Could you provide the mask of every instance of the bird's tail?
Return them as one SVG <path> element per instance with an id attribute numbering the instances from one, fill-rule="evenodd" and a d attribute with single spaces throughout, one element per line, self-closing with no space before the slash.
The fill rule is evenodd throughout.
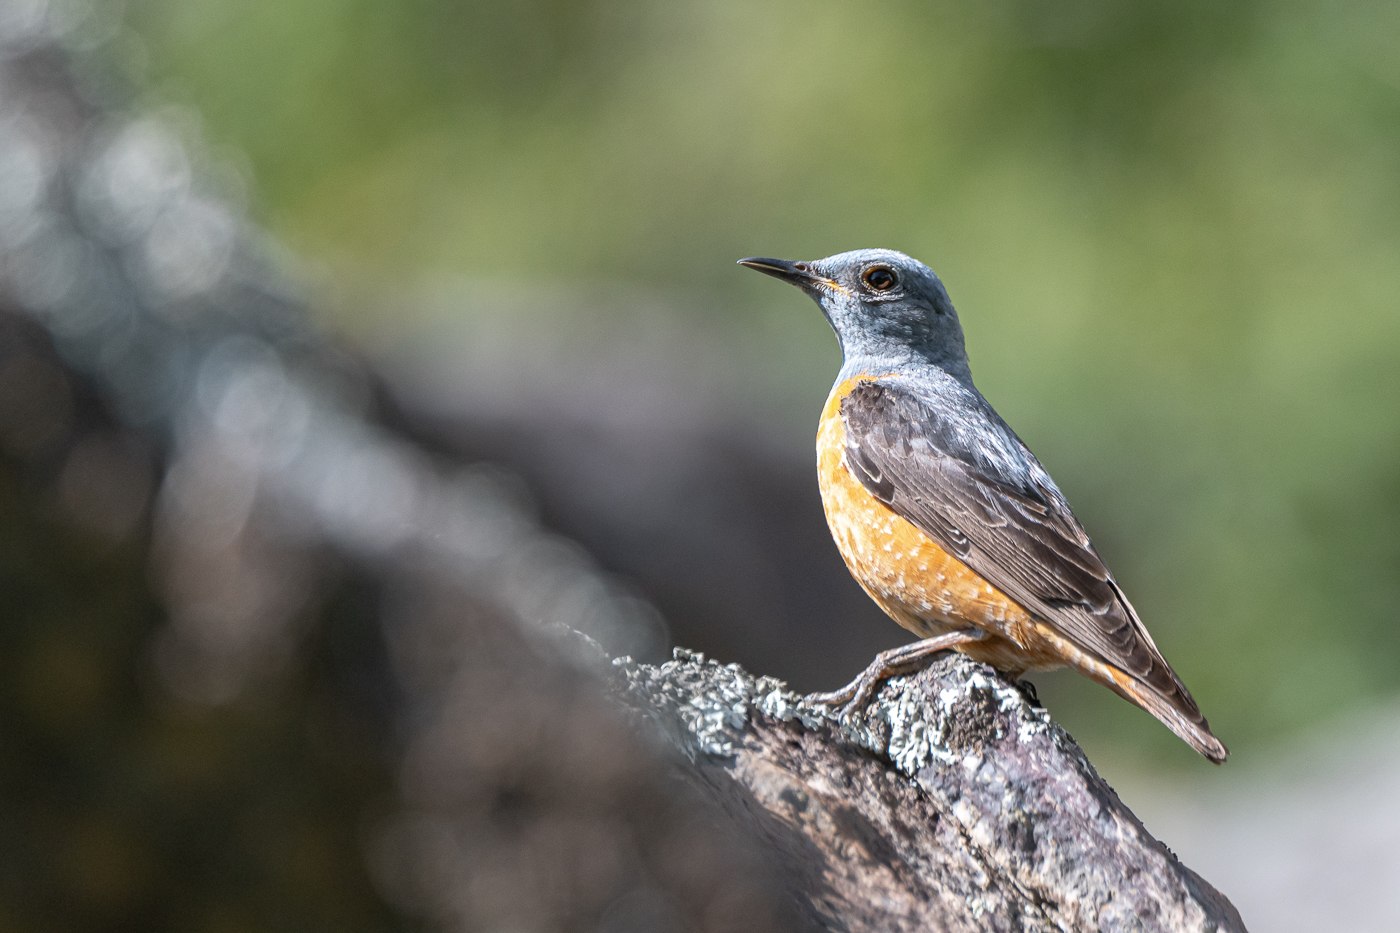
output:
<path id="1" fill-rule="evenodd" d="M 1123 672 L 1113 669 L 1113 673 L 1121 676 L 1108 678 L 1105 685 L 1152 715 L 1203 756 L 1215 764 L 1224 763 L 1230 751 L 1211 731 L 1208 723 L 1188 693 L 1182 688 L 1180 697 L 1167 697 L 1152 687 L 1140 682 Z"/>
<path id="2" fill-rule="evenodd" d="M 1190 693 L 1163 659 L 1144 629 L 1140 631 L 1153 656 L 1161 665 L 1155 668 L 1164 687 L 1155 686 L 1079 648 L 1047 624 L 1039 623 L 1035 628 L 1041 638 L 1055 647 L 1055 656 L 1076 668 L 1091 679 L 1104 685 L 1152 715 L 1203 756 L 1214 763 L 1221 764 L 1228 758 L 1229 750 L 1213 733 Z"/>

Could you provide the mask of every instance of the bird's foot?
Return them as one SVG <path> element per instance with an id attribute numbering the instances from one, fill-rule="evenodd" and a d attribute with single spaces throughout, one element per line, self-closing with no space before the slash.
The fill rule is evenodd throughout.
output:
<path id="1" fill-rule="evenodd" d="M 891 677 L 910 672 L 933 655 L 959 645 L 982 640 L 987 635 L 977 630 L 959 630 L 880 652 L 856 679 L 836 691 L 806 695 L 803 700 L 811 704 L 840 707 L 838 717 L 844 720 L 863 710 L 883 682 Z"/>
<path id="2" fill-rule="evenodd" d="M 1043 709 L 1044 705 L 1040 700 L 1034 684 L 1029 679 L 1021 679 L 1013 681 L 1014 685 L 1022 694 L 1032 706 L 1038 709 Z"/>
<path id="3" fill-rule="evenodd" d="M 809 694 L 804 697 L 805 701 L 812 704 L 839 708 L 838 717 L 843 720 L 862 710 L 868 703 L 883 680 L 897 672 L 883 673 L 883 666 L 878 656 L 857 678 L 845 686 L 835 691 Z"/>

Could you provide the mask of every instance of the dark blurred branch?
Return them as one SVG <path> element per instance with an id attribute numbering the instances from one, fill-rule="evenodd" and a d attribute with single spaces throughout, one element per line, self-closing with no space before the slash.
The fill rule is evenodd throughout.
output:
<path id="1" fill-rule="evenodd" d="M 0 699 L 6 731 L 6 785 L 27 788 L 0 820 L 0 897 L 17 926 L 76 929 L 233 927 L 382 928 L 382 913 L 447 929 L 774 930 L 801 928 L 753 843 L 678 778 L 674 756 L 635 731 L 601 688 L 596 649 L 580 654 L 556 630 L 583 632 L 610 651 L 657 652 L 665 637 L 655 612 L 576 545 L 541 524 L 521 483 L 506 470 L 444 458 L 406 435 L 367 367 L 315 329 L 275 248 L 213 184 L 208 155 L 169 118 L 126 111 L 98 53 L 67 42 L 87 9 L 74 3 L 53 19 L 40 3 L 32 16 L 0 17 L 0 498 L 0 580 L 13 581 L 14 617 L 0 632 L 0 682 L 29 685 Z M 72 568 L 112 547 L 118 551 L 72 593 Z M 76 681 L 99 696 L 63 720 Z M 100 735 L 100 764 L 81 757 Z M 233 724 L 208 709 L 240 709 Z"/>

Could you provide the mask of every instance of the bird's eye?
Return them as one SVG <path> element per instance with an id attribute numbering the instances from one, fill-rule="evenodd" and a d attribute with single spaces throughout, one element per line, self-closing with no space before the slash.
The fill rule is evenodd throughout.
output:
<path id="1" fill-rule="evenodd" d="M 883 292 L 888 291 L 896 286 L 899 280 L 893 269 L 884 265 L 873 265 L 862 272 L 861 280 L 866 286 L 875 291 Z"/>

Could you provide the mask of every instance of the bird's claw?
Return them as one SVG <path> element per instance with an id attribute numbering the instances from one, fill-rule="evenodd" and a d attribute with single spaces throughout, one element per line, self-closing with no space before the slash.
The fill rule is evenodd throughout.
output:
<path id="1" fill-rule="evenodd" d="M 1021 679 L 1014 682 L 1016 687 L 1033 707 L 1039 709 L 1043 709 L 1044 705 L 1040 700 L 1034 684 L 1030 681 L 1026 679 Z"/>

